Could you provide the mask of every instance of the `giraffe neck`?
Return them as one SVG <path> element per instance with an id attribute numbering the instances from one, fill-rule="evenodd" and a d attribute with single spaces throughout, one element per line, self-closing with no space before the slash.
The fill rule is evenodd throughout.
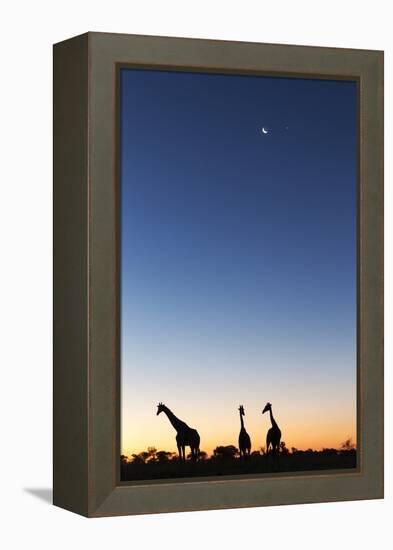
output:
<path id="1" fill-rule="evenodd" d="M 166 408 L 164 409 L 163 409 L 172 425 L 177 432 L 183 430 L 185 426 L 185 423 L 183 422 L 174 415 L 170 409 Z"/>
<path id="2" fill-rule="evenodd" d="M 241 427 L 243 430 L 244 426 L 243 415 L 240 413 L 240 419 Z"/>
<path id="3" fill-rule="evenodd" d="M 277 428 L 278 426 L 274 418 L 272 413 L 272 409 L 270 407 L 270 418 L 272 426 Z"/>

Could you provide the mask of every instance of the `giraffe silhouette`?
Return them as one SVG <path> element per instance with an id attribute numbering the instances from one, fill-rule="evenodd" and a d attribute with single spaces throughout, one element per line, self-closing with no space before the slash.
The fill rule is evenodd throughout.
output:
<path id="1" fill-rule="evenodd" d="M 176 417 L 170 409 L 162 403 L 159 403 L 157 407 L 157 416 L 162 412 L 166 414 L 170 422 L 177 433 L 176 438 L 177 446 L 179 454 L 179 458 L 184 461 L 186 460 L 185 447 L 189 446 L 191 450 L 191 455 L 193 460 L 197 460 L 199 455 L 200 437 L 196 429 L 191 428 L 184 422 Z"/>
<path id="2" fill-rule="evenodd" d="M 273 416 L 271 403 L 267 403 L 262 412 L 263 414 L 269 410 L 272 427 L 268 430 L 266 440 L 266 453 L 269 454 L 269 447 L 271 446 L 273 455 L 278 455 L 279 453 L 281 436 L 281 432 Z"/>
<path id="3" fill-rule="evenodd" d="M 239 409 L 241 427 L 238 441 L 239 445 L 240 457 L 245 457 L 246 455 L 250 455 L 251 447 L 251 442 L 250 437 L 246 430 L 244 426 L 243 416 L 245 416 L 244 408 L 243 405 L 240 405 L 238 411 Z"/>

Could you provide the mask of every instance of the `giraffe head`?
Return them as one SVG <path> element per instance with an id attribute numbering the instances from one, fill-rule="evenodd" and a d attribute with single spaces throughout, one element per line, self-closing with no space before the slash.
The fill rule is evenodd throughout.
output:
<path id="1" fill-rule="evenodd" d="M 263 415 L 266 412 L 271 410 L 271 403 L 268 402 L 265 406 L 262 412 Z"/>
<path id="2" fill-rule="evenodd" d="M 158 415 L 165 409 L 165 405 L 161 402 L 157 405 L 157 412 L 156 414 Z"/>
<path id="3" fill-rule="evenodd" d="M 243 405 L 240 405 L 238 410 L 239 410 L 240 413 L 243 417 L 245 414 Z"/>

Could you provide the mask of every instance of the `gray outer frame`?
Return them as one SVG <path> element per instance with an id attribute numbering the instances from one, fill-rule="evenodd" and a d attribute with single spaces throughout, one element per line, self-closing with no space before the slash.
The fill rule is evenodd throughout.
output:
<path id="1" fill-rule="evenodd" d="M 54 504 L 90 517 L 362 499 L 383 498 L 383 52 L 371 51 L 97 33 L 89 33 L 55 45 L 54 50 Z M 117 119 L 116 75 L 119 64 L 206 71 L 355 79 L 359 81 L 360 100 L 358 262 L 358 453 L 359 469 L 351 471 L 251 476 L 232 478 L 200 478 L 196 480 L 164 480 L 121 484 L 119 480 L 119 337 L 118 236 Z"/>

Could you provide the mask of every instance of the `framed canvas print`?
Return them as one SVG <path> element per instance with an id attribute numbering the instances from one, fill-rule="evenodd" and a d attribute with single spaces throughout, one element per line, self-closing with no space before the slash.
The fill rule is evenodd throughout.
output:
<path id="1" fill-rule="evenodd" d="M 373 498 L 383 497 L 383 52 L 96 33 L 87 33 L 54 46 L 54 504 L 91 517 Z"/>

